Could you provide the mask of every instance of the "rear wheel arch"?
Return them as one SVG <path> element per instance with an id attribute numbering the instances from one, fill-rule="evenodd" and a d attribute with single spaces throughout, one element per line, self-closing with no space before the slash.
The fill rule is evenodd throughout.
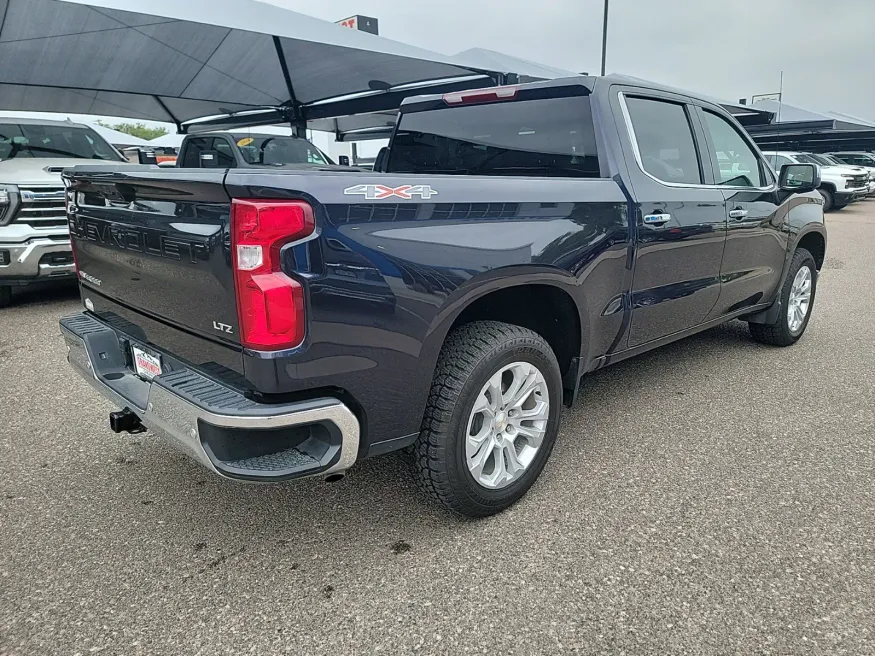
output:
<path id="1" fill-rule="evenodd" d="M 438 354 L 449 333 L 455 328 L 476 321 L 497 321 L 529 329 L 543 337 L 555 354 L 562 373 L 567 403 L 572 398 L 579 381 L 579 362 L 583 344 L 583 328 L 579 306 L 566 285 L 560 285 L 552 280 L 533 280 L 496 288 L 484 289 L 467 296 L 451 315 L 446 316 L 432 332 L 429 341 L 429 360 L 436 363 Z"/>

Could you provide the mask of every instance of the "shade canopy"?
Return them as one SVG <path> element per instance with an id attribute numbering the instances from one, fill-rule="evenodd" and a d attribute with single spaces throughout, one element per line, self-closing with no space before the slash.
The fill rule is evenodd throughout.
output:
<path id="1" fill-rule="evenodd" d="M 818 127 L 827 127 L 838 130 L 848 130 L 865 129 L 875 127 L 873 122 L 848 115 L 834 112 L 828 112 L 824 113 L 800 107 L 784 102 L 764 99 L 756 102 L 752 107 L 772 112 L 774 116 L 773 124 L 808 124 Z"/>
<path id="2" fill-rule="evenodd" d="M 480 87 L 493 83 L 490 71 L 457 62 L 454 58 L 344 27 L 256 0 L 65 0 L 0 0 L 0 109 L 105 115 L 181 123 L 202 117 L 230 114 L 262 107 L 281 107 L 298 120 L 306 120 L 304 109 L 325 100 L 362 93 L 384 93 L 412 83 L 480 76 Z"/>
<path id="3" fill-rule="evenodd" d="M 97 133 L 105 140 L 109 143 L 115 146 L 141 146 L 152 145 L 149 141 L 135 136 L 94 123 L 89 123 L 88 126 Z"/>

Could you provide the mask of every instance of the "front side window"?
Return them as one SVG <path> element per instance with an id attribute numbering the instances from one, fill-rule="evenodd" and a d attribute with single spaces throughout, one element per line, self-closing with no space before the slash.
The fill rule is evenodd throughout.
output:
<path id="1" fill-rule="evenodd" d="M 19 123 L 0 123 L 0 160 L 11 159 L 42 158 L 77 158 L 99 160 L 120 161 L 118 154 L 95 132 L 87 127 L 72 125 L 48 125 Z"/>
<path id="2" fill-rule="evenodd" d="M 584 96 L 521 100 L 403 113 L 389 151 L 386 171 L 393 173 L 429 173 L 502 176 L 601 177 L 589 98 Z"/>
<path id="3" fill-rule="evenodd" d="M 633 97 L 628 97 L 626 101 L 642 166 L 647 173 L 664 182 L 694 184 L 702 184 L 702 179 L 699 161 L 687 113 L 683 105 L 671 102 Z"/>
<path id="4" fill-rule="evenodd" d="M 866 166 L 875 166 L 875 159 L 866 155 L 860 155 L 855 157 L 855 163 L 859 165 Z"/>
<path id="5" fill-rule="evenodd" d="M 755 152 L 732 124 L 722 117 L 705 109 L 704 114 L 705 129 L 709 132 L 713 146 L 712 157 L 716 158 L 719 169 L 719 176 L 717 183 L 722 185 L 744 187 L 761 187 L 766 185 L 760 166 L 760 162 Z"/>

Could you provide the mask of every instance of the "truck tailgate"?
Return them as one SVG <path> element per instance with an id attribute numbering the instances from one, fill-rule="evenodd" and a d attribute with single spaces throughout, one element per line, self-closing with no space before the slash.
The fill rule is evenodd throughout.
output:
<path id="1" fill-rule="evenodd" d="M 77 168 L 67 174 L 70 230 L 82 288 L 159 321 L 230 345 L 239 343 L 236 331 L 230 332 L 230 327 L 238 324 L 230 243 L 230 200 L 223 185 L 224 170 L 175 170 L 133 167 L 107 172 L 106 167 L 90 172 L 87 166 Z"/>

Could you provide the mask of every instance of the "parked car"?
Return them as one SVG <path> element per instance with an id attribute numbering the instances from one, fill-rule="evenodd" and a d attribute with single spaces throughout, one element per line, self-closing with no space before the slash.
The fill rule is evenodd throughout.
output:
<path id="1" fill-rule="evenodd" d="M 868 196 L 875 194 L 875 167 L 871 168 L 861 166 L 849 165 L 835 157 L 831 155 L 822 153 L 814 154 L 809 153 L 809 156 L 813 158 L 824 166 L 842 166 L 847 168 L 852 171 L 867 173 L 869 177 L 868 188 Z"/>
<path id="2" fill-rule="evenodd" d="M 827 154 L 831 157 L 846 164 L 864 168 L 869 172 L 870 177 L 871 187 L 875 187 L 875 154 L 864 152 L 835 152 Z M 870 189 L 870 192 L 875 191 L 875 189 Z"/>
<path id="3" fill-rule="evenodd" d="M 12 299 L 12 288 L 54 282 L 63 279 L 74 280 L 74 269 L 64 206 L 64 194 L 61 176 L 62 169 L 86 160 L 123 161 L 122 155 L 89 127 L 71 122 L 0 117 L 0 308 L 7 306 Z"/>
<path id="4" fill-rule="evenodd" d="M 857 152 L 846 152 L 834 152 L 828 153 L 831 155 L 845 163 L 850 165 L 861 166 L 871 169 L 875 169 L 875 155 L 861 151 Z"/>
<path id="5" fill-rule="evenodd" d="M 827 244 L 817 165 L 789 163 L 776 176 L 744 130 L 717 104 L 622 77 L 575 78 L 406 99 L 381 172 L 254 168 L 170 169 L 82 166 L 67 173 L 70 220 L 85 311 L 60 321 L 73 368 L 120 409 L 109 418 L 115 432 L 146 427 L 168 438 L 211 471 L 230 479 L 263 482 L 319 475 L 333 481 L 362 459 L 409 447 L 421 487 L 449 509 L 466 516 L 491 515 L 519 500 L 540 474 L 557 438 L 561 406 L 573 403 L 584 374 L 736 318 L 747 321 L 754 340 L 787 347 L 802 337 L 810 318 Z"/>
<path id="6" fill-rule="evenodd" d="M 296 168 L 329 167 L 334 165 L 331 159 L 305 138 L 265 133 L 261 134 L 246 130 L 238 132 L 215 132 L 187 135 L 182 142 L 176 162 L 177 167 L 188 168 Z"/>
<path id="7" fill-rule="evenodd" d="M 868 174 L 862 171 L 851 171 L 844 167 L 821 166 L 821 184 L 818 190 L 823 199 L 825 211 L 841 209 L 853 201 L 866 196 L 868 192 Z M 787 164 L 796 163 L 819 163 L 806 153 L 787 151 L 768 151 L 764 153 L 769 161 L 776 170 Z"/>

